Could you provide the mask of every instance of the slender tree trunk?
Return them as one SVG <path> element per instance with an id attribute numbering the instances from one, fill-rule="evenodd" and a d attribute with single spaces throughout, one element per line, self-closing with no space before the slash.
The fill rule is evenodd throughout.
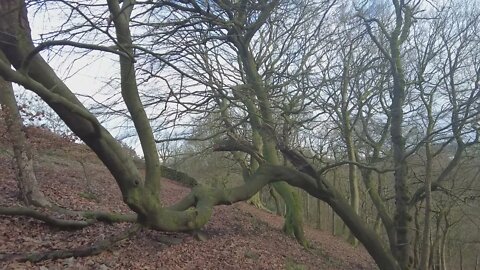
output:
<path id="1" fill-rule="evenodd" d="M 382 45 L 377 37 L 373 34 L 370 22 L 365 21 L 368 33 L 390 63 L 390 70 L 393 81 L 393 85 L 391 93 L 390 116 L 391 114 L 390 134 L 393 156 L 394 173 L 395 205 L 394 223 L 395 233 L 395 244 L 393 252 L 399 264 L 401 269 L 410 269 L 413 260 L 411 259 L 410 226 L 411 219 L 409 202 L 410 198 L 407 178 L 408 172 L 406 157 L 405 140 L 403 132 L 404 113 L 403 109 L 406 95 L 406 81 L 401 52 L 402 45 L 407 39 L 413 21 L 412 8 L 406 1 L 392 0 L 394 8 L 395 20 L 395 25 L 389 33 L 383 32 L 385 37 L 388 41 L 388 48 Z"/>
<path id="2" fill-rule="evenodd" d="M 395 196 L 396 208 L 394 220 L 396 233 L 396 256 L 400 264 L 403 269 L 410 269 L 410 240 L 409 225 L 411 217 L 409 211 L 409 195 L 407 179 L 407 164 L 405 158 L 405 139 L 403 136 L 402 128 L 403 122 L 403 106 L 405 94 L 404 91 L 404 79 L 396 76 L 394 80 L 399 82 L 395 83 L 393 94 L 391 109 L 392 120 L 391 131 L 391 137 L 393 149 L 393 157 L 395 169 L 394 178 L 395 176 Z"/>
<path id="3" fill-rule="evenodd" d="M 420 240 L 419 242 L 420 234 L 419 214 L 419 208 L 416 204 L 415 207 L 414 218 L 415 232 L 413 240 L 413 267 L 415 268 L 420 265 L 419 264 L 419 246 Z M 430 260 L 430 256 L 431 252 L 429 252 L 428 257 Z"/>
<path id="4" fill-rule="evenodd" d="M 317 204 L 316 202 L 317 210 L 316 208 L 317 220 L 317 229 L 322 230 L 322 218 L 321 201 L 318 199 L 316 200 Z"/>
<path id="5" fill-rule="evenodd" d="M 431 246 L 430 257 L 430 262 L 429 264 L 435 269 L 440 269 L 440 234 L 441 212 L 439 218 L 438 216 L 436 222 L 435 235 L 434 240 Z"/>
<path id="6" fill-rule="evenodd" d="M 258 104 L 258 110 L 253 111 L 249 111 L 250 121 L 251 119 L 252 129 L 258 132 L 262 139 L 263 145 L 263 157 L 269 164 L 276 165 L 280 165 L 281 161 L 279 159 L 276 145 L 277 141 L 273 128 L 275 123 L 267 90 L 257 69 L 254 57 L 249 49 L 249 45 L 247 40 L 238 37 L 234 42 L 235 46 L 238 48 L 238 52 L 248 85 L 255 94 Z M 303 230 L 303 220 L 302 205 L 297 194 L 293 190 L 286 182 L 275 182 L 272 185 L 285 202 L 286 212 L 284 227 L 284 231 L 288 234 L 293 234 L 301 245 L 308 245 Z"/>
<path id="7" fill-rule="evenodd" d="M 411 218 L 409 210 L 409 201 L 410 201 L 407 177 L 407 163 L 405 155 L 405 139 L 403 135 L 403 121 L 404 113 L 403 109 L 406 93 L 406 86 L 400 50 L 401 44 L 398 37 L 390 39 L 390 45 L 392 56 L 393 81 L 392 102 L 390 108 L 392 118 L 390 132 L 393 151 L 393 159 L 395 170 L 394 174 L 395 184 L 395 215 L 394 220 L 396 235 L 396 247 L 395 251 L 396 257 L 402 269 L 410 269 L 411 265 L 411 254 L 410 233 L 409 229 Z"/>
<path id="8" fill-rule="evenodd" d="M 351 51 L 349 51 L 344 61 L 342 75 L 341 98 L 341 103 L 339 115 L 341 121 L 340 125 L 347 149 L 348 161 L 356 162 L 356 149 L 354 144 L 350 113 L 349 106 L 350 101 L 348 95 L 350 76 L 349 71 L 351 59 Z M 348 168 L 349 176 L 350 204 L 355 212 L 355 213 L 359 214 L 360 199 L 359 188 L 359 182 L 357 168 L 355 164 L 349 164 Z M 350 231 L 348 234 L 348 240 L 352 245 L 356 246 L 359 242 Z"/>
<path id="9" fill-rule="evenodd" d="M 360 200 L 359 187 L 358 172 L 356 165 L 349 164 L 349 177 L 350 199 L 350 204 L 355 212 L 359 215 Z M 349 161 L 356 162 L 356 156 L 355 149 L 351 133 L 347 138 L 347 145 L 348 157 Z M 348 238 L 349 243 L 355 246 L 358 245 L 358 241 L 350 231 Z"/>
<path id="10" fill-rule="evenodd" d="M 463 250 L 462 246 L 459 246 L 459 270 L 463 270 Z"/>
<path id="11" fill-rule="evenodd" d="M 378 175 L 378 182 L 376 185 L 373 178 L 373 172 L 370 170 L 361 170 L 362 174 L 362 178 L 370 198 L 376 209 L 384 227 L 389 241 L 389 245 L 391 250 L 395 250 L 396 236 L 395 237 L 394 223 L 380 195 L 380 183 L 382 179 L 382 175 Z"/>
<path id="12" fill-rule="evenodd" d="M 301 193 L 304 199 L 305 203 L 305 208 L 304 206 L 305 212 L 305 218 L 307 221 L 308 222 L 310 218 L 309 213 L 310 211 L 309 196 L 307 192 L 303 190 L 301 190 Z"/>
<path id="13" fill-rule="evenodd" d="M 302 207 L 300 199 L 293 189 L 285 182 L 274 182 L 272 185 L 285 202 L 286 212 L 284 225 L 283 229 L 286 234 L 294 235 L 300 244 L 306 246 L 307 244 L 303 229 L 303 216 Z M 272 137 L 271 130 L 264 125 L 273 126 L 273 121 L 266 96 L 262 96 L 263 104 L 261 109 L 264 121 L 268 123 L 262 125 L 259 131 L 262 137 L 263 143 L 263 156 L 268 163 L 275 165 L 280 165 L 280 160 L 278 159 L 278 155 L 276 147 L 276 139 Z"/>
<path id="14" fill-rule="evenodd" d="M 381 219 L 379 215 L 377 213 L 373 226 L 374 230 L 379 236 L 381 233 Z"/>
<path id="15" fill-rule="evenodd" d="M 90 198 L 96 198 L 96 195 L 93 188 L 93 184 L 91 178 L 88 174 L 87 172 L 87 168 L 85 162 L 82 160 L 78 160 L 83 170 L 83 172 L 85 183 L 85 189 L 86 195 Z"/>
<path id="16" fill-rule="evenodd" d="M 446 253 L 447 243 L 447 239 L 450 229 L 448 226 L 444 231 L 441 238 L 440 250 L 440 259 L 439 257 L 441 268 L 439 269 L 443 270 L 447 270 L 447 262 Z"/>
<path id="17" fill-rule="evenodd" d="M 253 130 L 252 135 L 252 140 L 254 147 L 255 147 L 261 151 L 263 148 L 263 143 L 260 135 L 257 131 Z M 260 192 L 257 192 L 253 197 L 248 200 L 248 202 L 256 207 L 261 209 L 265 209 L 265 208 L 262 203 L 260 196 Z M 258 161 L 257 161 L 252 157 L 250 157 L 250 172 L 253 173 L 257 170 L 259 166 Z M 226 113 L 226 107 L 222 112 L 222 113 Z"/>
<path id="18" fill-rule="evenodd" d="M 335 212 L 333 208 L 331 208 L 331 220 L 332 218 L 331 227 L 331 232 L 333 236 L 337 236 L 336 229 Z"/>
<path id="19" fill-rule="evenodd" d="M 277 193 L 273 187 L 270 187 L 269 192 L 270 196 L 273 198 L 276 210 L 276 214 L 279 216 L 284 216 L 282 209 L 282 208 L 281 204 L 280 199 L 277 194 Z"/>
<path id="20" fill-rule="evenodd" d="M 332 235 L 335 236 L 337 235 L 336 231 L 336 227 L 335 212 L 333 208 L 331 206 L 331 212 L 332 210 L 331 217 L 332 218 L 331 229 Z M 335 168 L 333 171 L 333 179 L 332 184 L 335 189 L 336 187 L 337 174 Z"/>
<path id="21" fill-rule="evenodd" d="M 428 123 L 427 121 L 426 133 L 425 135 L 427 139 L 425 143 L 425 158 L 426 156 L 424 185 L 425 193 L 425 204 L 424 223 L 422 243 L 422 247 L 420 257 L 420 261 L 419 270 L 429 270 L 430 239 L 431 233 L 431 192 L 432 178 L 433 160 L 431 136 L 434 128 L 435 122 L 432 111 L 434 104 L 433 105 L 434 97 L 434 92 L 428 93 L 425 91 L 424 86 L 421 82 L 423 81 L 423 68 L 419 73 L 418 87 L 421 93 L 421 99 L 426 109 Z"/>
<path id="22" fill-rule="evenodd" d="M 250 178 L 248 177 L 252 174 L 258 169 L 259 165 L 258 161 L 251 156 L 249 165 L 247 165 L 242 156 L 237 152 L 233 151 L 232 154 L 242 168 L 244 181 Z M 218 98 L 217 102 L 220 108 L 220 113 L 222 120 L 224 124 L 228 129 L 233 130 L 234 128 L 230 121 L 230 117 L 228 111 L 229 107 L 228 106 L 229 103 L 227 99 L 223 98 L 222 99 Z M 246 201 L 250 204 L 260 209 L 267 210 L 263 204 L 260 196 L 261 190 Z M 263 145 L 262 140 L 260 135 L 257 131 L 253 130 L 252 133 L 252 138 L 253 146 L 260 151 L 263 149 Z M 213 86 L 213 79 L 209 71 L 209 83 Z M 208 56 L 205 56 L 206 66 L 211 66 L 208 62 Z M 255 108 L 249 108 L 253 110 Z"/>
<path id="23" fill-rule="evenodd" d="M 475 259 L 475 265 L 474 270 L 478 270 L 479 262 L 479 255 L 477 252 Z"/>
<path id="24" fill-rule="evenodd" d="M 27 205 L 32 205 L 44 207 L 50 206 L 49 202 L 39 188 L 33 166 L 32 154 L 22 128 L 22 120 L 18 109 L 13 90 L 12 83 L 6 81 L 0 76 L 0 102 L 4 119 L 7 127 L 8 137 L 12 143 L 16 168 L 16 172 L 17 184 L 19 188 L 21 201 Z M 6 59 L 2 57 L 4 61 Z"/>
<path id="25" fill-rule="evenodd" d="M 423 234 L 421 255 L 420 260 L 420 270 L 429 270 L 429 260 L 428 260 L 430 252 L 430 230 L 431 222 L 430 224 L 431 214 L 431 201 L 432 165 L 431 142 L 427 141 L 425 145 L 426 160 L 425 173 L 425 206 L 424 225 Z M 427 136 L 431 136 L 430 135 L 433 129 L 433 119 L 431 119 L 431 114 L 429 111 L 429 124 L 427 128 Z"/>
<path id="26" fill-rule="evenodd" d="M 358 215 L 352 210 L 348 203 L 343 201 L 339 195 L 334 193 L 333 198 L 329 203 L 335 211 L 342 219 L 348 227 L 358 238 L 374 258 L 378 266 L 383 270 L 395 270 L 400 269 L 396 261 L 390 252 L 385 249 L 380 240 L 373 230 L 365 226 Z"/>
<path id="27" fill-rule="evenodd" d="M 281 195 L 284 200 L 286 208 L 285 222 L 283 228 L 283 229 L 286 234 L 295 236 L 298 242 L 304 246 L 307 246 L 307 241 L 304 234 L 303 227 L 301 206 L 299 200 L 298 196 L 286 182 L 277 182 L 272 184 L 280 195 Z"/>

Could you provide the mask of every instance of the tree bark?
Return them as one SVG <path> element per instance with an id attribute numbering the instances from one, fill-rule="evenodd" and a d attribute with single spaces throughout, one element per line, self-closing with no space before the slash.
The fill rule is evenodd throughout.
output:
<path id="1" fill-rule="evenodd" d="M 356 162 L 357 151 L 356 150 L 353 138 L 353 129 L 351 123 L 351 118 L 349 106 L 351 101 L 348 96 L 350 77 L 350 68 L 352 55 L 350 47 L 346 53 L 346 59 L 344 59 L 342 74 L 341 93 L 341 97 L 340 112 L 338 112 L 341 123 L 339 123 L 342 133 L 343 139 L 345 142 L 347 150 L 347 155 L 348 161 Z M 359 186 L 358 171 L 356 165 L 350 163 L 348 166 L 348 172 L 350 196 L 350 204 L 355 212 L 359 214 L 360 201 Z M 358 242 L 352 233 L 348 233 L 348 240 L 352 245 L 356 246 Z"/>
<path id="2" fill-rule="evenodd" d="M 139 194 L 143 181 L 133 161 L 123 150 L 115 139 L 81 103 L 44 60 L 40 55 L 29 55 L 35 48 L 31 38 L 27 15 L 26 2 L 19 0 L 0 1 L 0 34 L 0 48 L 7 58 L 8 63 L 0 59 L 0 72 L 6 80 L 18 83 L 37 94 L 54 110 L 73 132 L 89 146 L 98 156 L 114 176 L 122 192 L 124 200 L 132 209 L 142 212 Z M 10 67 L 10 63 L 16 68 L 15 72 Z M 24 61 L 28 60 L 28 64 Z"/>
<path id="3" fill-rule="evenodd" d="M 439 250 L 439 254 L 440 258 L 439 257 L 440 265 L 440 269 L 443 270 L 447 270 L 447 259 L 446 254 L 447 242 L 447 238 L 450 231 L 450 226 L 449 228 L 447 223 L 445 228 L 442 234 L 441 239 Z"/>
<path id="4" fill-rule="evenodd" d="M 259 134 L 262 140 L 262 154 L 266 162 L 273 165 L 281 165 L 278 155 L 278 151 L 276 147 L 277 140 L 273 133 L 273 128 L 275 124 L 272 113 L 271 105 L 268 98 L 267 89 L 262 81 L 257 69 L 254 58 L 248 47 L 248 41 L 239 37 L 232 42 L 238 49 L 239 58 L 245 74 L 245 78 L 248 85 L 254 93 L 258 104 L 258 109 L 254 107 L 251 101 L 245 99 L 245 105 L 249 108 L 249 113 L 252 129 Z M 283 182 L 276 182 L 271 184 L 284 200 L 286 208 L 285 220 L 283 230 L 288 234 L 294 235 L 299 243 L 306 246 L 307 244 L 303 229 L 302 205 L 298 196 L 288 184 Z"/>
<path id="5" fill-rule="evenodd" d="M 17 183 L 19 190 L 20 199 L 26 206 L 31 205 L 43 207 L 49 207 L 50 203 L 40 189 L 37 180 L 34 170 L 32 157 L 32 153 L 22 129 L 23 124 L 14 94 L 12 83 L 5 80 L 0 76 L 0 103 L 2 110 L 2 114 L 6 124 L 8 137 L 12 145 L 14 155 Z"/>
<path id="6" fill-rule="evenodd" d="M 316 212 L 317 218 L 316 222 L 317 226 L 316 225 L 317 229 L 322 230 L 322 219 L 323 221 L 322 214 L 323 212 L 321 208 L 322 207 L 321 202 L 320 200 L 316 200 Z"/>
<path id="7" fill-rule="evenodd" d="M 479 257 L 480 257 L 478 253 L 477 253 L 475 257 L 475 265 L 474 270 L 478 270 L 479 263 L 480 261 L 479 262 Z"/>
<path id="8" fill-rule="evenodd" d="M 416 204 L 415 206 L 414 219 L 415 231 L 413 241 L 413 267 L 417 267 L 421 264 L 419 262 L 420 252 L 419 248 L 420 242 L 420 233 L 421 231 L 419 221 L 419 208 Z M 431 255 L 431 251 L 430 249 L 428 256 L 429 261 L 430 261 Z"/>
<path id="9" fill-rule="evenodd" d="M 378 191 L 379 185 L 374 183 L 373 177 L 373 173 L 371 170 L 361 169 L 362 174 L 362 178 L 370 198 L 376 209 L 384 227 L 387 234 L 388 239 L 391 250 L 394 250 L 395 248 L 396 239 L 394 227 L 394 223 Z M 380 174 L 378 177 L 381 178 Z"/>
<path id="10" fill-rule="evenodd" d="M 409 226 L 411 221 L 411 217 L 409 209 L 409 190 L 407 180 L 408 172 L 406 158 L 405 140 L 402 129 L 404 113 L 403 108 L 406 95 L 406 81 L 402 58 L 401 48 L 408 36 L 413 20 L 411 7 L 403 1 L 397 0 L 392 0 L 394 8 L 394 14 L 395 24 L 393 30 L 388 33 L 385 27 L 381 22 L 377 21 L 381 26 L 381 31 L 388 42 L 388 48 L 382 45 L 379 40 L 373 33 L 368 19 L 363 18 L 365 22 L 368 33 L 374 42 L 389 62 L 391 75 L 393 79 L 393 88 L 391 91 L 391 100 L 390 111 L 391 119 L 390 134 L 392 146 L 394 170 L 395 192 L 395 212 L 394 216 L 395 240 L 396 242 L 393 250 L 401 269 L 410 269 L 412 265 L 411 254 L 410 231 Z"/>
<path id="11" fill-rule="evenodd" d="M 431 141 L 429 140 L 425 144 L 425 153 L 426 157 L 425 172 L 425 205 L 424 224 L 423 233 L 421 254 L 420 259 L 420 265 L 419 269 L 424 270 L 429 270 L 430 239 L 431 213 L 431 191 L 432 181 L 433 159 L 431 147 Z M 433 99 L 433 95 L 428 102 L 427 111 L 428 122 L 426 136 L 427 138 L 431 138 L 430 137 L 433 131 L 434 125 L 432 113 Z M 427 103 L 426 101 L 423 102 Z"/>

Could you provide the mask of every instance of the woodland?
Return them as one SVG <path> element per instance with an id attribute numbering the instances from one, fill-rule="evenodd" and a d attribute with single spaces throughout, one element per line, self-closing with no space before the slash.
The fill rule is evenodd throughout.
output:
<path id="1" fill-rule="evenodd" d="M 478 1 L 371 0 L 143 0 L 70 1 L 56 0 L 1 0 L 0 5 L 0 105 L 4 131 L 18 192 L 17 204 L 0 205 L 0 215 L 41 221 L 60 230 L 85 230 L 101 222 L 119 230 L 116 234 L 89 247 L 20 254 L 0 254 L 0 259 L 28 262 L 98 255 L 140 231 L 192 234 L 200 244 L 208 239 L 209 222 L 214 222 L 217 212 L 234 213 L 241 201 L 282 217 L 282 232 L 296 241 L 295 247 L 310 250 L 313 245 L 305 228 L 312 226 L 342 237 L 352 246 L 366 251 L 379 269 L 480 269 L 480 170 L 478 157 L 480 132 L 480 6 Z M 58 203 L 38 182 L 36 172 L 34 144 L 26 129 L 41 126 L 67 138 L 88 181 L 88 160 L 97 159 L 113 178 L 125 209 L 100 209 L 78 210 L 74 203 Z M 173 201 L 164 201 L 174 191 L 167 177 L 191 188 Z M 96 198 L 95 191 L 88 188 L 99 184 L 88 182 L 82 196 Z M 59 147 L 63 143 L 51 141 L 49 148 Z"/>

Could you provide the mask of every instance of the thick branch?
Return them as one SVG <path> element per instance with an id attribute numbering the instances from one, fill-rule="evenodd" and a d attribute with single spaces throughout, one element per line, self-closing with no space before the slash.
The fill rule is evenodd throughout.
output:
<path id="1" fill-rule="evenodd" d="M 243 140 L 230 138 L 219 142 L 215 143 L 213 147 L 213 151 L 227 151 L 231 152 L 234 151 L 238 151 L 246 153 L 250 155 L 256 160 L 260 163 L 264 163 L 264 158 L 258 153 L 258 149 L 254 149 L 256 148 L 248 142 Z"/>
<path id="2" fill-rule="evenodd" d="M 124 102 L 131 116 L 134 125 L 137 132 L 144 155 L 146 166 L 145 183 L 148 187 L 145 191 L 149 192 L 152 197 L 156 197 L 160 189 L 160 184 L 159 180 L 160 174 L 160 163 L 155 141 L 150 123 L 139 95 L 135 71 L 135 66 L 131 58 L 120 56 L 121 92 Z M 118 42 L 127 54 L 134 55 L 132 47 L 133 42 L 129 26 L 131 12 L 135 1 L 130 0 L 124 2 L 121 9 L 118 0 L 107 0 L 108 6 L 111 13 L 116 32 Z"/>
<path id="3" fill-rule="evenodd" d="M 35 49 L 30 52 L 25 59 L 22 65 L 22 69 L 28 72 L 29 65 L 34 56 L 41 52 L 43 50 L 53 46 L 74 46 L 72 47 L 87 49 L 107 52 L 130 58 L 131 56 L 123 52 L 118 50 L 114 47 L 107 47 L 98 45 L 76 42 L 68 40 L 54 40 L 48 41 L 42 43 L 35 47 Z"/>
<path id="4" fill-rule="evenodd" d="M 175 181 L 192 188 L 193 187 L 198 185 L 198 181 L 194 178 L 185 173 L 176 170 L 165 166 L 161 166 L 161 173 L 162 177 Z"/>
<path id="5" fill-rule="evenodd" d="M 394 169 L 383 169 L 383 170 L 372 166 L 368 166 L 364 164 L 359 162 L 349 161 L 340 161 L 325 166 L 322 168 L 316 173 L 321 174 L 322 174 L 330 170 L 340 166 L 348 164 L 352 164 L 357 166 L 363 169 L 371 170 L 376 172 L 379 174 L 383 174 L 385 173 L 394 171 Z"/>

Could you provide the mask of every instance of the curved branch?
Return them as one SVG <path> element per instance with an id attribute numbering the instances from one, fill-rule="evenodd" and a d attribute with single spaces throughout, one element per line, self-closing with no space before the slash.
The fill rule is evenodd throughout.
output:
<path id="1" fill-rule="evenodd" d="M 263 157 L 259 154 L 257 149 L 247 141 L 239 139 L 240 138 L 234 138 L 230 137 L 230 138 L 218 142 L 213 145 L 213 151 L 238 151 L 246 153 L 250 155 L 256 160 L 260 163 L 262 163 L 265 161 Z"/>
<path id="2" fill-rule="evenodd" d="M 0 74 L 5 80 L 17 83 L 32 91 L 38 95 L 44 100 L 49 103 L 60 104 L 69 110 L 73 113 L 81 117 L 90 122 L 95 129 L 97 134 L 100 132 L 99 128 L 100 124 L 97 119 L 84 108 L 72 102 L 68 99 L 61 95 L 54 92 L 56 86 L 54 86 L 54 89 L 49 89 L 40 83 L 32 79 L 26 75 L 18 71 L 11 69 L 9 64 L 4 62 L 0 60 Z"/>
<path id="3" fill-rule="evenodd" d="M 343 165 L 352 164 L 357 166 L 363 169 L 371 170 L 376 172 L 379 174 L 381 174 L 394 171 L 394 169 L 380 169 L 372 166 L 368 166 L 362 163 L 350 161 L 340 161 L 325 166 L 322 168 L 316 173 L 321 174 L 322 174 L 330 170 Z"/>
<path id="4" fill-rule="evenodd" d="M 162 177 L 172 180 L 191 188 L 198 185 L 198 181 L 194 178 L 187 174 L 168 167 L 166 166 L 160 165 L 161 169 L 161 173 Z"/>
<path id="5" fill-rule="evenodd" d="M 134 58 L 124 52 L 116 50 L 115 47 L 108 47 L 97 45 L 83 43 L 66 40 L 51 40 L 53 41 L 48 41 L 41 43 L 32 50 L 27 56 L 21 66 L 21 69 L 25 70 L 27 74 L 28 72 L 29 66 L 33 58 L 39 53 L 43 50 L 53 46 L 71 46 L 79 48 L 88 49 L 107 52 L 112 53 L 129 58 L 132 58 L 132 62 Z"/>

